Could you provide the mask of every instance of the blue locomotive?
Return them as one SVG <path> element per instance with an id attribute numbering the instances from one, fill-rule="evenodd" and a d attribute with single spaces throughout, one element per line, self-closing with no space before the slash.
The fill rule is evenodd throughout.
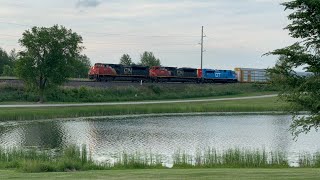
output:
<path id="1" fill-rule="evenodd" d="M 237 76 L 235 72 L 231 70 L 224 70 L 208 69 L 204 69 L 200 70 L 199 68 L 198 73 L 198 78 L 201 79 L 201 82 L 206 83 L 230 83 L 237 82 Z"/>

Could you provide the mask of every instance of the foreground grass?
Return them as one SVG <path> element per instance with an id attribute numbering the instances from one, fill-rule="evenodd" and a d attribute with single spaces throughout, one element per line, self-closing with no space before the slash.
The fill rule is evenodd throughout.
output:
<path id="1" fill-rule="evenodd" d="M 193 179 L 245 179 L 243 180 L 252 179 L 299 179 L 297 180 L 306 179 L 319 179 L 320 175 L 320 169 L 304 169 L 290 168 L 288 169 L 163 169 L 141 170 L 111 170 L 93 171 L 65 173 L 35 173 L 29 174 L 21 173 L 10 170 L 0 170 L 0 179 L 134 179 Z"/>
<path id="2" fill-rule="evenodd" d="M 128 153 L 124 152 L 116 154 L 110 159 L 104 162 L 94 162 L 92 159 L 91 152 L 84 146 L 80 148 L 76 146 L 71 146 L 63 148 L 43 150 L 35 148 L 26 148 L 0 149 L 0 169 L 15 169 L 21 172 L 33 173 L 46 172 L 63 172 L 76 171 L 99 170 L 141 169 L 164 169 L 168 168 L 164 164 L 166 158 L 160 155 L 154 154 L 152 152 L 146 153 L 141 153 L 137 152 L 133 153 Z M 238 149 L 238 148 L 219 151 L 213 148 L 198 150 L 195 155 L 189 155 L 180 151 L 173 153 L 173 169 L 228 168 L 290 168 L 289 161 L 286 153 L 275 151 L 268 152 L 264 150 L 260 150 Z M 303 156 L 299 159 L 299 167 L 304 168 L 319 168 L 320 155 L 318 151 L 313 158 L 307 158 Z"/>
<path id="3" fill-rule="evenodd" d="M 87 107 L 60 107 L 24 108 L 1 108 L 0 115 L 0 121 L 17 120 L 35 120 L 42 119 L 65 118 L 87 117 L 94 116 L 124 115 L 145 114 L 177 113 L 207 112 L 252 112 L 275 111 L 284 111 L 289 108 L 288 104 L 280 101 L 275 96 L 270 98 L 239 100 L 208 102 L 184 103 L 158 104 L 136 105 L 89 106 Z"/>
<path id="4" fill-rule="evenodd" d="M 35 148 L 29 149 L 0 149 L 0 169 L 16 169 L 25 172 L 33 173 L 38 172 L 55 172 L 76 171 L 118 169 L 160 169 L 165 168 L 162 157 L 152 153 L 140 153 L 138 152 L 129 154 L 124 152 L 114 156 L 112 161 L 108 161 L 100 163 L 92 162 L 91 152 L 88 152 L 85 146 L 81 148 L 74 146 L 59 149 L 41 150 Z M 213 149 L 209 149 L 207 150 L 201 150 L 195 155 L 188 155 L 177 151 L 173 156 L 173 168 L 180 168 L 184 169 L 193 168 L 286 168 L 290 167 L 285 153 L 273 152 L 268 152 L 260 150 L 231 149 L 220 152 Z M 311 163 L 319 161 L 317 157 L 316 159 L 310 161 Z M 319 167 L 317 166 L 306 166 L 309 167 Z"/>

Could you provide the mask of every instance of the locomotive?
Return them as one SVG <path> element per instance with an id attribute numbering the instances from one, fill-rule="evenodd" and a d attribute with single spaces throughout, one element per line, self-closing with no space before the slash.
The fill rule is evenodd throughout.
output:
<path id="1" fill-rule="evenodd" d="M 155 66 L 151 67 L 135 65 L 130 66 L 126 66 L 118 64 L 109 64 L 97 63 L 88 71 L 89 79 L 100 82 L 105 81 L 122 81 L 141 82 L 139 81 L 148 82 L 178 82 L 211 83 L 232 83 L 237 82 L 237 76 L 235 72 L 231 70 L 202 69 L 188 68 L 167 67 L 163 66 Z"/>

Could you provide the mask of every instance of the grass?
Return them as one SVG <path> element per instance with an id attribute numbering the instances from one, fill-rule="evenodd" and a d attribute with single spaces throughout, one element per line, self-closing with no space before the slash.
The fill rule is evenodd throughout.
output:
<path id="1" fill-rule="evenodd" d="M 129 154 L 125 152 L 121 153 L 120 152 L 116 158 L 115 163 L 109 166 L 110 168 L 115 169 L 160 169 L 165 168 L 162 163 L 162 161 L 161 156 L 152 154 L 153 153 L 141 153 L 137 152 L 132 154 Z"/>
<path id="2" fill-rule="evenodd" d="M 160 83 L 155 85 L 140 86 L 136 87 L 131 86 L 104 88 L 92 88 L 88 87 L 72 88 L 68 87 L 52 88 L 46 92 L 46 98 L 47 102 L 108 102 L 131 101 L 156 100 L 179 99 L 202 98 L 228 96 L 241 96 L 251 94 L 265 94 L 276 93 L 272 87 L 264 84 L 244 84 L 206 85 L 194 85 L 190 84 L 182 85 L 162 86 Z M 0 87 L 0 102 L 37 102 L 39 98 L 36 92 L 26 90 L 25 87 L 2 84 Z"/>
<path id="3" fill-rule="evenodd" d="M 63 149 L 49 150 L 25 149 L 0 149 L 0 169 L 16 169 L 20 171 L 29 173 L 42 172 L 54 172 L 77 171 L 95 170 L 128 169 L 162 169 L 166 168 L 163 164 L 163 160 L 161 156 L 150 153 L 149 154 L 136 152 L 131 154 L 124 152 L 113 157 L 114 161 L 103 162 L 97 163 L 92 160 L 91 156 L 91 152 L 88 152 L 85 146 L 81 148 L 75 146 L 71 146 Z M 214 149 L 210 149 L 206 150 L 200 151 L 195 155 L 187 155 L 186 153 L 176 152 L 173 156 L 173 169 L 226 168 L 289 168 L 289 162 L 286 154 L 278 152 L 267 152 L 263 150 L 230 149 L 220 152 Z M 318 160 L 314 159 L 310 159 L 310 164 L 316 164 Z"/>
<path id="4" fill-rule="evenodd" d="M 138 153 L 131 154 L 123 152 L 118 154 L 115 158 L 114 163 L 96 163 L 92 160 L 90 151 L 89 153 L 84 145 L 82 148 L 75 146 L 71 146 L 62 149 L 44 150 L 40 150 L 35 148 L 27 149 L 19 149 L 15 148 L 11 149 L 0 149 L 0 169 L 16 169 L 22 172 L 32 173 L 45 172 L 54 172 L 77 171 L 95 170 L 118 169 L 144 169 L 165 168 L 162 164 L 160 156 L 149 153 Z"/>
<path id="5" fill-rule="evenodd" d="M 0 76 L 0 80 L 3 79 L 9 79 L 12 80 L 10 79 L 19 80 L 19 78 L 14 76 Z M 69 78 L 69 80 L 76 81 L 89 81 L 89 79 L 85 78 Z"/>
<path id="6" fill-rule="evenodd" d="M 121 105 L 99 106 L 75 107 L 60 107 L 22 108 L 1 108 L 0 115 L 0 121 L 19 120 L 19 121 L 28 120 L 50 119 L 59 118 L 74 118 L 81 117 L 100 116 L 123 115 L 148 114 L 177 113 L 213 112 L 252 112 L 275 111 L 284 111 L 289 108 L 288 104 L 281 102 L 275 97 L 269 98 L 255 99 L 209 102 L 180 103 L 164 104 L 130 105 Z"/>
<path id="7" fill-rule="evenodd" d="M 17 169 L 23 172 L 33 173 L 38 172 L 59 172 L 68 171 L 93 170 L 102 169 L 103 167 L 95 164 L 88 155 L 85 145 L 81 149 L 75 146 L 71 146 L 60 150 L 55 151 L 49 150 L 39 150 L 34 148 L 30 149 L 0 149 L 0 168 L 3 169 L 12 168 Z"/>
<path id="8" fill-rule="evenodd" d="M 0 80 L 3 79 L 7 79 L 5 80 L 9 79 L 12 80 L 10 79 L 14 80 L 19 79 L 17 77 L 9 76 L 0 76 Z"/>
<path id="9" fill-rule="evenodd" d="M 64 172 L 60 173 L 55 172 L 53 173 L 22 173 L 10 170 L 0 170 L 0 179 L 124 179 L 138 180 L 143 179 L 185 179 L 237 179 L 241 180 L 256 179 L 288 179 L 292 180 L 294 179 L 298 180 L 305 179 L 319 179 L 320 173 L 320 169 L 299 169 L 295 168 L 285 169 L 248 169 L 250 168 L 242 169 L 226 169 L 220 168 L 222 169 L 166 169 L 132 170 L 108 170 L 94 171 L 78 172 L 68 173 Z"/>
<path id="10" fill-rule="evenodd" d="M 233 95 L 225 95 L 221 96 L 205 97 L 192 98 L 182 99 L 166 99 L 156 100 L 158 101 L 177 100 L 191 100 L 214 99 L 229 98 L 246 97 L 259 96 L 268 95 L 272 95 L 277 94 L 277 92 L 271 91 L 265 91 L 263 92 L 256 92 L 248 93 Z M 25 105 L 34 104 L 38 104 L 38 102 L 26 101 L 2 101 L 4 102 L 0 102 L 0 105 Z M 42 104 L 72 104 L 87 103 L 85 102 L 61 102 L 47 101 Z M 139 100 L 139 102 L 144 102 L 153 101 L 155 100 L 150 100 L 146 99 L 144 100 Z M 131 101 L 119 101 L 122 102 L 133 102 Z M 102 102 L 96 102 L 99 103 L 104 103 Z M 135 102 L 137 101 L 132 101 Z M 111 100 L 110 102 L 112 102 Z"/>
<path id="11" fill-rule="evenodd" d="M 220 152 L 215 149 L 209 149 L 207 150 L 198 152 L 195 157 L 188 155 L 184 153 L 178 152 L 174 154 L 174 168 L 288 168 L 289 166 L 287 158 L 285 154 L 280 152 L 273 152 L 269 153 L 264 150 L 257 150 L 255 151 L 243 149 L 230 149 L 226 151 Z"/>

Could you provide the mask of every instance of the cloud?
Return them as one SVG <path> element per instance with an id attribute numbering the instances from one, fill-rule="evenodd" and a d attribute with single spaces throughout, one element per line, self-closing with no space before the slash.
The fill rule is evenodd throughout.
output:
<path id="1" fill-rule="evenodd" d="M 100 1 L 96 0 L 79 0 L 76 5 L 76 7 L 96 7 L 100 5 L 101 3 Z"/>

